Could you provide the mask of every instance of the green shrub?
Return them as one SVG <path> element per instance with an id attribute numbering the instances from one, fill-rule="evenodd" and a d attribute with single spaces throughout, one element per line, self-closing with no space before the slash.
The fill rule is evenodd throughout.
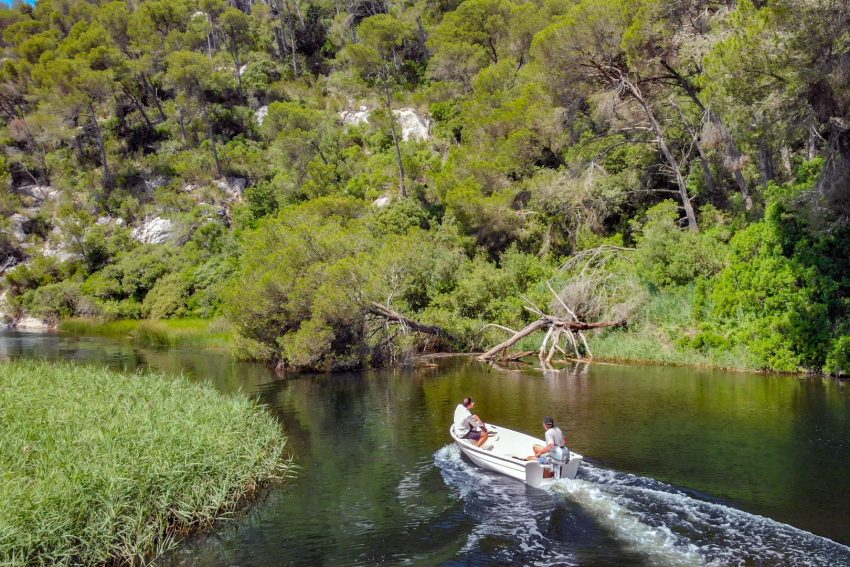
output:
<path id="1" fill-rule="evenodd" d="M 193 283 L 190 277 L 181 272 L 174 272 L 159 279 L 145 296 L 142 306 L 142 313 L 147 317 L 157 319 L 175 317 L 185 317 L 189 312 L 187 304 L 192 291 Z"/>
<path id="2" fill-rule="evenodd" d="M 843 376 L 850 374 L 850 336 L 842 336 L 833 341 L 829 350 L 824 367 L 824 372 L 834 375 Z"/>

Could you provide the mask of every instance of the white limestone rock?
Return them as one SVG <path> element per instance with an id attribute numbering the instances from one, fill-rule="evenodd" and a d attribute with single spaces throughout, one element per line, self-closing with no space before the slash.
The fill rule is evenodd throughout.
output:
<path id="1" fill-rule="evenodd" d="M 28 218 L 18 212 L 9 217 L 10 232 L 13 237 L 19 241 L 23 241 L 27 239 L 27 235 L 23 228 L 28 221 Z"/>
<path id="2" fill-rule="evenodd" d="M 134 229 L 131 234 L 133 238 L 143 243 L 152 244 L 162 244 L 172 240 L 175 236 L 175 226 L 172 220 L 159 217 L 154 217 L 145 220 L 142 225 Z"/>
<path id="3" fill-rule="evenodd" d="M 421 141 L 430 139 L 431 122 L 427 117 L 421 116 L 412 108 L 400 108 L 392 111 L 395 118 L 398 122 L 401 129 L 401 134 L 402 140 L 406 141 L 410 140 Z M 351 126 L 363 123 L 368 123 L 371 111 L 365 106 L 360 106 L 358 110 L 344 111 L 339 113 L 343 126 Z"/>
<path id="4" fill-rule="evenodd" d="M 40 205 L 47 201 L 57 201 L 60 195 L 60 191 L 49 185 L 31 185 L 27 186 L 24 186 L 19 189 L 20 192 L 34 200 L 35 204 Z"/>
<path id="5" fill-rule="evenodd" d="M 383 196 L 373 201 L 373 205 L 378 208 L 384 208 L 390 205 L 391 201 L 391 198 L 387 196 Z"/>
<path id="6" fill-rule="evenodd" d="M 227 195 L 231 200 L 241 200 L 244 191 L 247 185 L 247 181 L 245 178 L 237 177 L 227 177 L 227 178 L 215 180 L 213 183 Z"/>
<path id="7" fill-rule="evenodd" d="M 255 112 L 254 116 L 256 121 L 258 125 L 262 126 L 263 123 L 268 113 L 269 108 L 267 104 L 258 108 Z"/>
<path id="8" fill-rule="evenodd" d="M 123 227 L 127 223 L 124 219 L 119 217 L 103 216 L 97 219 L 96 223 L 100 225 L 107 225 Z"/>
<path id="9" fill-rule="evenodd" d="M 358 111 L 344 111 L 339 113 L 344 126 L 351 126 L 363 123 L 368 123 L 370 111 L 366 106 L 360 106 Z"/>
<path id="10" fill-rule="evenodd" d="M 422 141 L 430 138 L 430 120 L 426 117 L 421 117 L 413 108 L 403 108 L 392 111 L 398 121 L 402 131 L 402 139 L 406 141 L 409 140 Z"/>

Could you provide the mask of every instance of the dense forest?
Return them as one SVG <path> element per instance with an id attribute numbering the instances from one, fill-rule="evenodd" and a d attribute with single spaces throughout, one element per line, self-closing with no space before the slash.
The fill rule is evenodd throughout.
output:
<path id="1" fill-rule="evenodd" d="M 238 354 L 296 368 L 333 369 L 397 363 L 424 349 L 485 350 L 546 313 L 576 321 L 628 321 L 562 348 L 613 358 L 695 362 L 733 367 L 844 374 L 850 367 L 850 5 L 829 0 L 245 0 L 40 0 L 1 9 L 0 105 L 4 151 L 0 157 L 0 270 L 5 317 L 133 319 L 144 318 L 224 318 L 235 328 Z"/>

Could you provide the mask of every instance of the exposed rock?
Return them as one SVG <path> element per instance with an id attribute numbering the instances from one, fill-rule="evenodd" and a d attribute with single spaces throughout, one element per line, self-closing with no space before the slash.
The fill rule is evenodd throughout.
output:
<path id="1" fill-rule="evenodd" d="M 420 117 L 413 108 L 403 108 L 393 111 L 393 112 L 402 130 L 402 139 L 406 141 L 411 140 L 422 141 L 430 138 L 430 120 L 426 117 Z"/>
<path id="2" fill-rule="evenodd" d="M 79 255 L 69 250 L 66 245 L 62 244 L 51 246 L 48 242 L 42 250 L 42 254 L 46 257 L 51 257 L 63 262 L 79 257 Z"/>
<path id="3" fill-rule="evenodd" d="M 413 108 L 400 108 L 392 111 L 401 128 L 402 140 L 414 140 L 418 141 L 430 139 L 431 121 L 426 117 L 420 116 Z M 360 106 L 359 110 L 355 111 L 344 111 L 339 113 L 341 119 L 344 126 L 351 126 L 363 123 L 368 123 L 371 110 L 364 106 Z"/>
<path id="4" fill-rule="evenodd" d="M 370 111 L 366 106 L 360 106 L 359 111 L 344 111 L 339 113 L 344 126 L 350 126 L 368 122 Z"/>
<path id="5" fill-rule="evenodd" d="M 242 76 L 247 68 L 248 68 L 248 65 L 247 64 L 243 64 L 240 68 L 239 66 L 238 72 L 239 76 Z"/>
<path id="6" fill-rule="evenodd" d="M 154 191 L 158 188 L 164 186 L 168 181 L 168 177 L 160 175 L 143 181 L 145 192 L 152 195 Z"/>
<path id="7" fill-rule="evenodd" d="M 122 227 L 127 223 L 123 218 L 117 217 L 106 216 L 102 216 L 97 219 L 96 223 L 100 225 L 110 225 Z"/>
<path id="8" fill-rule="evenodd" d="M 384 208 L 390 205 L 391 201 L 390 197 L 386 196 L 383 196 L 373 201 L 373 205 L 379 208 Z"/>
<path id="9" fill-rule="evenodd" d="M 256 122 L 260 125 L 262 125 L 268 113 L 269 108 L 268 105 L 265 105 L 260 107 L 256 110 L 254 114 Z"/>
<path id="10" fill-rule="evenodd" d="M 20 213 L 15 213 L 9 217 L 9 222 L 11 235 L 19 241 L 26 241 L 27 235 L 24 229 L 29 219 Z"/>
<path id="11" fill-rule="evenodd" d="M 159 217 L 154 217 L 145 220 L 142 225 L 133 230 L 131 234 L 133 238 L 143 243 L 152 244 L 161 244 L 172 240 L 175 236 L 175 228 L 174 224 L 171 220 Z"/>
<path id="12" fill-rule="evenodd" d="M 12 327 L 23 330 L 41 331 L 50 329 L 52 325 L 46 321 L 35 317 L 25 316 L 12 322 Z"/>
<path id="13" fill-rule="evenodd" d="M 247 181 L 245 178 L 237 177 L 226 177 L 228 178 L 215 180 L 213 183 L 225 193 L 233 200 L 242 200 L 242 195 L 247 185 Z"/>
<path id="14" fill-rule="evenodd" d="M 46 201 L 54 201 L 58 199 L 60 195 L 60 191 L 49 185 L 30 185 L 26 186 L 20 187 L 19 191 L 23 194 L 33 199 L 37 205 L 40 205 Z"/>

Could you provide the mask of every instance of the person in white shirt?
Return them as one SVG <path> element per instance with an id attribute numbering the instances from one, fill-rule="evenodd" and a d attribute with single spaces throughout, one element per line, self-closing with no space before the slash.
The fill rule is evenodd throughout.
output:
<path id="1" fill-rule="evenodd" d="M 533 449 L 534 455 L 527 458 L 527 460 L 533 460 L 538 459 L 543 464 L 548 464 L 549 460 L 549 453 L 556 447 L 562 448 L 566 449 L 565 437 L 560 428 L 554 426 L 553 418 L 548 416 L 544 418 L 543 424 L 545 429 L 544 438 L 547 444 L 546 445 L 534 444 Z"/>
<path id="2" fill-rule="evenodd" d="M 488 439 L 489 434 L 485 424 L 478 416 L 470 413 L 475 404 L 474 400 L 470 397 L 465 397 L 462 403 L 457 406 L 454 416 L 454 428 L 455 432 L 458 437 L 475 441 L 478 447 L 482 447 Z"/>

